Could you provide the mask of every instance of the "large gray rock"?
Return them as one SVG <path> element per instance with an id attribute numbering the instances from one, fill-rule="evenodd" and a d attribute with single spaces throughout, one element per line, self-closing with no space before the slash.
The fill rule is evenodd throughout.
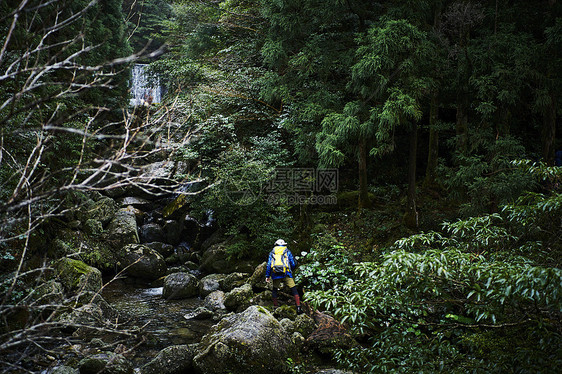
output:
<path id="1" fill-rule="evenodd" d="M 175 345 L 167 347 L 160 351 L 156 357 L 147 364 L 140 368 L 140 374 L 179 374 L 192 371 L 192 362 L 195 352 L 195 346 L 191 345 Z"/>
<path id="2" fill-rule="evenodd" d="M 189 273 L 183 272 L 177 272 L 179 273 L 174 273 L 167 276 L 164 281 L 163 292 L 163 298 L 168 299 L 180 299 L 193 297 L 198 295 L 199 289 L 199 282 L 197 278 L 193 275 Z"/>
<path id="3" fill-rule="evenodd" d="M 200 286 L 199 291 L 201 297 L 205 297 L 212 292 L 220 289 L 220 282 L 227 276 L 223 274 L 211 274 L 204 277 L 200 280 Z"/>
<path id="4" fill-rule="evenodd" d="M 251 306 L 243 312 L 225 318 L 219 323 L 211 328 L 210 332 L 204 336 L 199 345 L 197 353 L 193 361 L 196 369 L 205 374 L 218 374 L 222 373 L 243 374 L 251 373 L 258 374 L 285 373 L 288 369 L 286 363 L 292 348 L 292 342 L 287 333 L 276 319 L 263 307 Z"/>
<path id="5" fill-rule="evenodd" d="M 101 326 L 103 323 L 103 312 L 100 306 L 93 304 L 87 304 L 73 309 L 69 312 L 66 312 L 57 317 L 57 321 L 63 324 L 65 328 L 73 331 L 81 327 L 95 329 L 96 326 Z"/>
<path id="6" fill-rule="evenodd" d="M 135 244 L 139 243 L 139 239 L 137 225 L 136 217 L 134 212 L 125 208 L 121 208 L 116 213 L 114 217 L 109 224 L 107 231 L 107 239 L 112 243 L 114 248 L 120 248 L 128 244 Z"/>
<path id="7" fill-rule="evenodd" d="M 224 304 L 225 300 L 225 294 L 224 292 L 220 290 L 216 290 L 207 295 L 204 300 L 203 305 L 207 308 L 213 311 L 222 311 L 226 309 Z"/>
<path id="8" fill-rule="evenodd" d="M 57 275 L 62 285 L 69 291 L 92 291 L 96 292 L 100 290 L 102 286 L 102 282 L 101 271 L 96 268 L 90 266 L 81 261 L 68 258 L 63 258 L 57 262 L 55 267 L 56 269 Z"/>
<path id="9" fill-rule="evenodd" d="M 130 276 L 147 280 L 155 280 L 165 275 L 166 273 L 166 263 L 163 256 L 149 247 L 141 244 L 128 244 L 122 248 L 120 255 L 121 266 L 126 272 Z"/>

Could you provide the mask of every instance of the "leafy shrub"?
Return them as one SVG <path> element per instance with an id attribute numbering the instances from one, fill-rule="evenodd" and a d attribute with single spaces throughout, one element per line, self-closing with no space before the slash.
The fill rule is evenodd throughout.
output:
<path id="1" fill-rule="evenodd" d="M 433 231 L 415 235 L 399 240 L 384 254 L 381 262 L 364 262 L 357 264 L 349 279 L 335 287 L 323 287 L 307 294 L 307 299 L 317 306 L 330 310 L 351 328 L 352 333 L 370 343 L 348 350 L 335 351 L 337 361 L 359 371 L 374 372 L 487 372 L 554 373 L 562 370 L 562 338 L 560 334 L 562 309 L 562 270 L 559 265 L 560 259 L 559 244 L 554 244 L 551 235 L 560 242 L 561 192 L 551 191 L 547 194 L 528 193 L 503 209 L 503 215 L 493 214 L 444 223 L 442 232 Z M 557 181 L 561 172 L 544 166 L 524 162 L 511 164 L 529 177 Z M 550 256 L 543 255 L 549 249 Z"/>

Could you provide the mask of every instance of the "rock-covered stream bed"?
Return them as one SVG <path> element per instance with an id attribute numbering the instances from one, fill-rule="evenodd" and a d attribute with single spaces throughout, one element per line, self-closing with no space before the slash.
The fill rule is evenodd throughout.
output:
<path id="1" fill-rule="evenodd" d="M 271 285 L 265 282 L 266 264 L 263 259 L 228 260 L 229 237 L 213 226 L 211 215 L 199 222 L 190 216 L 190 212 L 176 207 L 176 202 L 151 201 L 129 196 L 114 198 L 96 193 L 78 194 L 68 197 L 68 217 L 53 234 L 48 251 L 52 257 L 45 278 L 30 281 L 26 286 L 30 291 L 8 317 L 14 330 L 32 320 L 36 327 L 12 334 L 10 359 L 28 372 L 41 372 L 47 374 L 144 374 L 189 373 L 207 374 L 286 373 L 320 373 L 319 369 L 333 366 L 331 351 L 335 348 L 349 348 L 358 344 L 335 319 L 321 312 L 306 307 L 304 314 L 297 315 L 291 295 L 284 288 L 280 290 L 281 307 L 272 312 Z M 18 350 L 24 339 L 44 344 L 44 350 L 35 349 L 32 354 Z"/>
<path id="2" fill-rule="evenodd" d="M 147 342 L 135 350 L 133 362 L 137 367 L 147 363 L 151 359 L 163 348 L 173 345 L 193 344 L 199 341 L 215 322 L 209 319 L 191 319 L 184 318 L 202 305 L 202 300 L 198 297 L 180 300 L 167 300 L 162 297 L 163 287 L 149 287 L 129 284 L 121 280 L 114 280 L 106 285 L 101 293 L 103 297 L 119 315 L 130 320 L 132 324 L 143 327 L 143 332 Z"/>

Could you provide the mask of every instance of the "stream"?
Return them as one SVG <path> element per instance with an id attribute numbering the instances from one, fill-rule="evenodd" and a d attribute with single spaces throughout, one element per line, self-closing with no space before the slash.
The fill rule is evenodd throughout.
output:
<path id="1" fill-rule="evenodd" d="M 198 342 L 215 322 L 208 320 L 187 319 L 183 316 L 202 305 L 202 299 L 194 298 L 178 300 L 166 300 L 162 298 L 162 287 L 152 288 L 134 284 L 128 284 L 122 280 L 114 280 L 105 287 L 102 293 L 103 298 L 121 315 L 133 320 L 136 326 L 143 326 L 148 341 L 136 349 L 134 364 L 138 367 L 154 358 L 160 350 L 170 345 L 189 344 Z"/>

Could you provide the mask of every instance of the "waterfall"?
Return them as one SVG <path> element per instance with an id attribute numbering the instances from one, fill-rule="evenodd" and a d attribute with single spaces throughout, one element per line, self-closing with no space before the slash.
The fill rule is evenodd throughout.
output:
<path id="1" fill-rule="evenodd" d="M 135 64 L 131 71 L 130 92 L 131 96 L 130 103 L 131 106 L 144 105 L 149 105 L 152 103 L 161 103 L 162 89 L 160 85 L 160 81 L 157 76 L 154 83 L 150 85 L 146 70 L 147 65 L 143 64 Z"/>

